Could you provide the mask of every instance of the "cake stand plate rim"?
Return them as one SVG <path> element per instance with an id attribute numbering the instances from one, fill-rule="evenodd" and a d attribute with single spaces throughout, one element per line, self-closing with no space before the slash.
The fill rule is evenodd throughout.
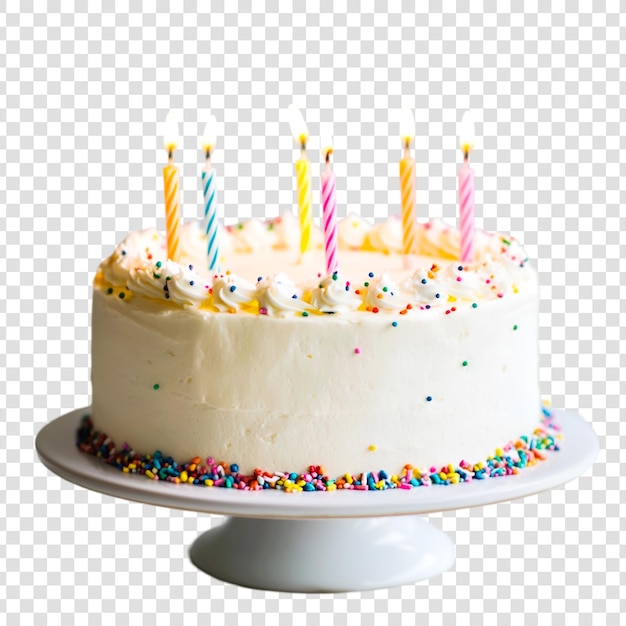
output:
<path id="1" fill-rule="evenodd" d="M 40 430 L 36 438 L 36 449 L 41 461 L 49 470 L 72 483 L 104 494 L 153 505 L 207 513 L 240 517 L 294 519 L 315 519 L 425 514 L 491 504 L 528 496 L 559 486 L 582 475 L 593 465 L 599 450 L 598 439 L 590 423 L 576 412 L 569 410 L 555 410 L 557 422 L 564 435 L 560 451 L 546 452 L 548 459 L 534 466 L 526 468 L 517 475 L 447 486 L 420 487 L 410 490 L 390 490 L 379 492 L 357 492 L 351 491 L 286 493 L 273 490 L 250 492 L 218 488 L 210 488 L 148 480 L 143 476 L 124 473 L 81 451 L 75 446 L 75 433 L 81 416 L 90 412 L 90 406 L 69 412 L 51 421 Z"/>

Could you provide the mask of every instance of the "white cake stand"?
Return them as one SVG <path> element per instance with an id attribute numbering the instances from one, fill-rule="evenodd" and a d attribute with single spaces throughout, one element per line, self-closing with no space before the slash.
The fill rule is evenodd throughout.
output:
<path id="1" fill-rule="evenodd" d="M 598 440 L 590 425 L 575 412 L 557 411 L 556 422 L 561 426 L 564 437 L 560 451 L 547 453 L 547 460 L 516 475 L 457 485 L 377 492 L 305 492 L 292 494 L 271 490 L 252 492 L 152 481 L 143 476 L 126 474 L 79 450 L 75 445 L 76 430 L 82 415 L 91 411 L 87 408 L 69 413 L 47 424 L 37 435 L 36 448 L 40 459 L 53 472 L 73 483 L 105 494 L 154 505 L 229 516 L 222 525 L 199 536 L 190 548 L 190 558 L 198 568 L 216 578 L 242 586 L 268 590 L 324 593 L 392 587 L 431 577 L 449 569 L 455 560 L 455 547 L 451 539 L 419 516 L 434 512 L 486 505 L 534 494 L 560 485 L 577 477 L 590 468 L 599 452 Z"/>

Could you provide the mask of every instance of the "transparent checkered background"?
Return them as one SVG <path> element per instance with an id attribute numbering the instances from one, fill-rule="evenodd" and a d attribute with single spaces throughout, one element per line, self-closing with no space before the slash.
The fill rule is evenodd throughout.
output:
<path id="1" fill-rule="evenodd" d="M 551 3 L 524 3 L 485 1 L 446 3 L 446 12 L 391 0 L 387 13 L 375 11 L 374 0 L 359 3 L 306 1 L 297 3 L 203 2 L 145 2 L 144 13 L 128 13 L 129 2 L 31 2 L 13 2 L 0 17 L 0 349 L 2 421 L 0 427 L 0 607 L 10 623 L 134 624 L 172 617 L 171 623 L 261 624 L 264 612 L 271 624 L 319 624 L 334 614 L 336 624 L 384 624 L 414 623 L 416 613 L 436 624 L 533 624 L 550 615 L 553 623 L 614 624 L 625 610 L 622 479 L 626 430 L 620 419 L 625 389 L 620 374 L 624 344 L 621 281 L 624 252 L 625 151 L 626 19 L 615 2 Z M 183 144 L 175 158 L 182 168 L 183 215 L 187 220 L 200 215 L 198 136 L 210 108 L 224 127 L 214 158 L 220 177 L 220 200 L 226 219 L 271 216 L 294 205 L 293 144 L 283 112 L 294 98 L 305 111 L 311 132 L 311 157 L 316 160 L 320 125 L 333 122 L 339 208 L 379 219 L 399 210 L 397 164 L 400 154 L 396 116 L 405 96 L 417 110 L 417 203 L 420 217 L 456 218 L 456 123 L 468 107 L 478 112 L 481 146 L 472 157 L 477 174 L 477 225 L 520 236 L 541 274 L 541 390 L 554 406 L 580 410 L 594 425 L 603 449 L 593 471 L 563 488 L 521 501 L 431 516 L 458 544 L 454 569 L 426 583 L 372 592 L 317 596 L 266 593 L 229 586 L 196 571 L 186 554 L 196 535 L 219 522 L 218 518 L 130 503 L 75 487 L 47 471 L 34 453 L 34 437 L 45 423 L 90 401 L 90 284 L 98 263 L 129 230 L 164 224 L 161 168 L 165 160 L 158 125 L 171 107 L 183 111 Z"/>

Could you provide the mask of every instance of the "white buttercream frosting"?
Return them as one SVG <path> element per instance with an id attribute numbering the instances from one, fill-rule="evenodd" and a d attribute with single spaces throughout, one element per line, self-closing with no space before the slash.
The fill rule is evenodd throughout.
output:
<path id="1" fill-rule="evenodd" d="M 299 255 L 299 226 L 296 217 L 286 212 L 269 224 L 253 219 L 237 227 L 220 230 L 220 273 L 210 273 L 206 264 L 206 237 L 197 221 L 186 223 L 181 229 L 181 251 L 179 264 L 166 260 L 166 239 L 154 229 L 130 233 L 100 265 L 96 283 L 104 288 L 127 289 L 134 296 L 168 301 L 172 305 L 207 309 L 202 305 L 212 303 L 218 312 L 241 310 L 254 313 L 261 307 L 270 315 L 282 316 L 307 310 L 347 315 L 366 313 L 375 307 L 381 312 L 393 312 L 406 307 L 407 303 L 446 308 L 450 300 L 459 301 L 458 306 L 467 306 L 477 299 L 496 299 L 523 289 L 532 273 L 527 270 L 525 252 L 517 240 L 500 234 L 475 231 L 474 261 L 465 265 L 458 261 L 459 232 L 439 219 L 418 226 L 419 255 L 413 258 L 413 270 L 404 269 L 403 255 L 397 253 L 401 245 L 401 224 L 397 216 L 373 226 L 355 215 L 341 220 L 340 238 L 343 242 L 339 257 L 340 269 L 338 281 L 318 272 L 323 265 L 323 250 L 318 246 L 304 256 Z M 386 273 L 384 285 L 380 277 L 370 280 L 369 272 Z M 366 282 L 371 283 L 369 289 L 362 287 Z"/>
<path id="2" fill-rule="evenodd" d="M 405 316 L 398 312 L 373 314 L 360 310 L 332 315 L 287 313 L 283 319 L 271 314 L 283 312 L 291 291 L 280 290 L 284 300 L 265 317 L 246 314 L 212 313 L 210 308 L 181 307 L 161 298 L 160 306 L 150 306 L 151 300 L 138 297 L 121 299 L 103 289 L 94 289 L 92 351 L 93 423 L 117 443 L 127 442 L 145 454 L 158 449 L 182 462 L 200 455 L 239 464 L 239 471 L 248 475 L 256 468 L 272 471 L 303 471 L 311 464 L 321 464 L 331 476 L 381 468 L 398 474 L 406 462 L 419 467 L 480 460 L 514 437 L 533 431 L 539 416 L 536 279 L 531 279 L 520 295 L 480 301 L 477 309 L 449 304 L 457 310 L 450 313 L 414 310 Z"/>
<path id="3" fill-rule="evenodd" d="M 153 228 L 132 232 L 116 247 L 113 253 L 100 264 L 99 271 L 107 284 L 116 287 L 123 286 L 127 283 L 130 271 L 137 267 L 144 267 L 152 250 L 159 252 L 159 258 L 163 257 L 165 253 L 160 251 L 163 245 L 163 237 Z"/>
<path id="4" fill-rule="evenodd" d="M 402 283 L 402 289 L 409 294 L 413 295 L 418 302 L 430 302 L 437 299 L 437 294 L 441 299 L 442 286 L 433 273 L 425 268 L 420 268 L 411 276 Z"/>
<path id="5" fill-rule="evenodd" d="M 285 317 L 293 313 L 313 310 L 311 305 L 306 302 L 302 299 L 302 293 L 286 275 L 282 273 L 261 280 L 257 285 L 257 296 L 259 304 L 259 309 L 261 313 L 277 317 Z"/>
<path id="6" fill-rule="evenodd" d="M 268 225 L 258 220 L 249 220 L 240 224 L 232 229 L 231 232 L 235 251 L 241 253 L 254 253 L 271 247 L 274 243 L 275 237 Z"/>
<path id="7" fill-rule="evenodd" d="M 392 311 L 397 311 L 405 308 L 407 302 L 400 295 L 398 286 L 394 284 L 388 275 L 383 274 L 379 277 L 370 278 L 365 301 L 368 307 L 375 308 L 379 310 Z"/>
<path id="8" fill-rule="evenodd" d="M 320 280 L 318 286 L 311 291 L 311 302 L 314 308 L 324 313 L 338 313 L 357 310 L 361 305 L 363 300 L 360 296 L 356 294 L 350 283 L 337 273 L 327 275 Z"/>
<path id="9" fill-rule="evenodd" d="M 165 273 L 165 283 L 164 290 L 167 299 L 184 306 L 187 305 L 195 307 L 199 306 L 205 301 L 208 296 L 209 286 L 193 269 L 193 265 L 180 265 L 171 261 L 167 261 L 165 265 L 161 267 L 161 274 Z"/>
<path id="10" fill-rule="evenodd" d="M 467 269 L 460 263 L 451 263 L 437 273 L 437 282 L 442 285 L 442 290 L 458 298 L 466 298 L 473 299 L 483 297 L 486 292 L 483 281 L 481 281 L 481 277 L 474 271 Z"/>
<path id="11" fill-rule="evenodd" d="M 299 223 L 295 216 L 290 212 L 284 212 L 270 224 L 275 236 L 275 247 L 279 249 L 288 249 L 293 248 L 298 245 L 300 234 L 300 228 Z"/>
<path id="12" fill-rule="evenodd" d="M 207 249 L 208 251 L 208 241 L 201 222 L 197 221 L 192 221 L 184 224 L 180 230 L 180 247 L 181 255 L 187 259 L 201 259 L 204 257 L 208 258 Z M 221 226 L 218 226 L 218 240 L 221 249 L 226 246 L 224 239 L 228 239 L 227 234 Z"/>
<path id="13" fill-rule="evenodd" d="M 257 291 L 255 286 L 248 282 L 232 274 L 218 276 L 213 282 L 212 291 L 214 306 L 221 311 L 233 311 L 237 310 L 243 305 L 250 305 L 257 297 Z"/>
<path id="14" fill-rule="evenodd" d="M 448 225 L 440 219 L 435 218 L 421 227 L 418 245 L 420 254 L 437 258 L 448 259 L 458 259 L 460 252 L 460 235 L 458 230 Z"/>
<path id="15" fill-rule="evenodd" d="M 518 242 L 501 235 L 476 232 L 474 261 L 466 265 L 458 261 L 459 231 L 439 221 L 418 225 L 418 253 L 410 270 L 403 264 L 399 218 L 368 228 L 358 250 L 353 249 L 365 227 L 361 222 L 343 241 L 336 280 L 325 271 L 324 251 L 316 245 L 308 255 L 300 255 L 297 219 L 292 216 L 272 225 L 257 222 L 221 231 L 220 271 L 208 273 L 205 236 L 196 223 L 182 225 L 179 262 L 168 261 L 165 238 L 153 229 L 129 234 L 97 271 L 94 293 L 92 349 L 93 423 L 118 443 L 126 441 L 146 454 L 158 449 L 183 461 L 199 456 L 239 463 L 239 472 L 250 473 L 257 467 L 273 471 L 298 471 L 312 464 L 322 464 L 331 475 L 381 468 L 399 473 L 404 463 L 426 466 L 483 458 L 518 435 L 532 431 L 537 422 L 539 402 L 537 340 L 537 278 Z M 315 228 L 314 241 L 320 241 L 320 230 Z"/>
<path id="16" fill-rule="evenodd" d="M 371 225 L 361 217 L 353 213 L 343 219 L 339 220 L 337 227 L 338 237 L 338 244 L 341 249 L 348 249 L 357 250 L 362 248 L 368 233 L 371 229 Z"/>
<path id="17" fill-rule="evenodd" d="M 147 266 L 142 266 L 131 269 L 127 278 L 126 284 L 133 295 L 156 299 L 165 299 L 165 275 L 161 269 L 152 264 Z"/>
<path id="18" fill-rule="evenodd" d="M 396 216 L 392 216 L 387 220 L 371 227 L 367 235 L 366 242 L 373 250 L 386 253 L 398 253 L 402 251 L 403 236 L 401 220 Z"/>

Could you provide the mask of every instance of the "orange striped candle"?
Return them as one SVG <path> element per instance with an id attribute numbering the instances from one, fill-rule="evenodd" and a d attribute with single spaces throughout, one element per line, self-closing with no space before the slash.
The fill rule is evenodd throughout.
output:
<path id="1" fill-rule="evenodd" d="M 179 170 L 173 163 L 173 152 L 177 147 L 179 142 L 178 125 L 174 113 L 170 112 L 167 117 L 165 123 L 164 146 L 168 153 L 168 165 L 163 169 L 164 181 L 164 191 L 166 218 L 167 255 L 169 260 L 177 261 L 178 257 L 179 243 L 180 220 L 179 199 Z"/>
<path id="2" fill-rule="evenodd" d="M 417 228 L 415 204 L 415 162 L 410 153 L 410 143 L 414 136 L 415 123 L 410 109 L 404 107 L 400 123 L 400 132 L 404 147 L 404 155 L 400 162 L 401 203 L 402 215 L 403 243 L 403 254 L 408 255 L 417 254 Z"/>

